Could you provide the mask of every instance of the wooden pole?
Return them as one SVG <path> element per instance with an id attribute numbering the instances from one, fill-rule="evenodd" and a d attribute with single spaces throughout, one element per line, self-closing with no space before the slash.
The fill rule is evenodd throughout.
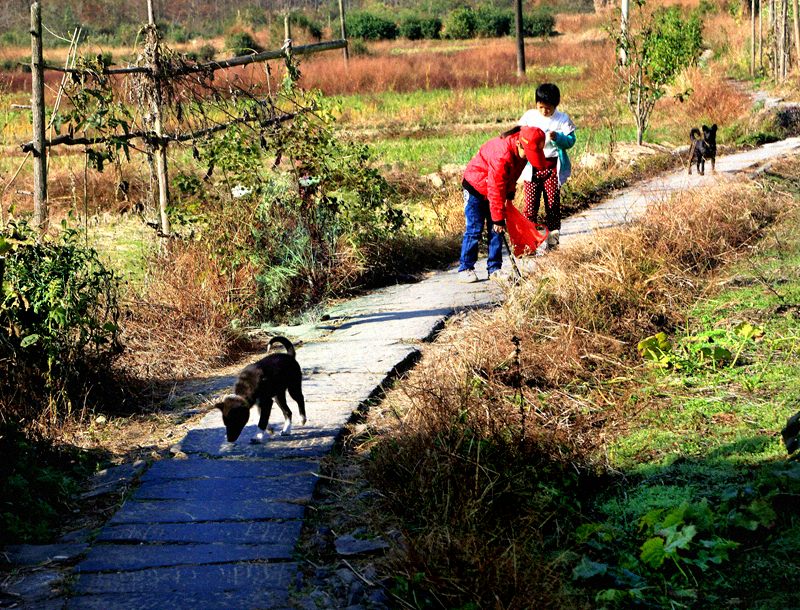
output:
<path id="1" fill-rule="evenodd" d="M 517 76 L 525 76 L 526 70 L 524 36 L 524 27 L 522 7 L 522 0 L 515 0 L 515 19 L 517 55 Z"/>
<path id="2" fill-rule="evenodd" d="M 763 0 L 757 0 L 758 4 L 758 51 L 759 71 L 759 75 L 763 70 Z"/>
<path id="3" fill-rule="evenodd" d="M 338 0 L 340 22 L 340 26 L 341 38 L 346 44 L 347 38 L 345 12 L 344 0 Z M 343 56 L 345 67 L 346 69 L 348 67 L 349 59 L 349 53 L 347 43 L 343 48 Z"/>
<path id="4" fill-rule="evenodd" d="M 621 39 L 623 42 L 627 42 L 627 35 L 629 19 L 629 0 L 622 0 L 621 5 Z M 620 50 L 620 55 L 619 60 L 622 66 L 627 65 L 627 56 L 625 48 L 623 46 Z"/>
<path id="5" fill-rule="evenodd" d="M 47 176 L 47 152 L 45 144 L 46 123 L 45 118 L 44 85 L 44 67 L 42 37 L 41 5 L 40 0 L 31 0 L 31 47 L 32 93 L 31 97 L 33 140 L 34 172 L 34 215 L 33 222 L 35 227 L 42 233 L 48 229 Z"/>
<path id="6" fill-rule="evenodd" d="M 792 0 L 793 22 L 793 31 L 795 42 L 795 48 L 796 52 L 795 61 L 795 67 L 800 66 L 800 15 L 798 15 L 798 0 Z"/>
<path id="7" fill-rule="evenodd" d="M 161 107 L 163 100 L 161 82 L 160 42 L 153 9 L 153 0 L 148 0 L 148 9 L 149 29 L 147 43 L 148 48 L 152 48 L 152 55 L 150 59 L 150 66 L 153 79 L 153 86 L 151 94 L 151 109 L 154 133 L 159 139 L 159 143 L 153 146 L 158 183 L 159 207 L 162 235 L 170 236 L 171 229 L 167 211 L 169 204 L 168 169 L 167 160 L 167 143 L 162 139 L 163 131 Z"/>
<path id="8" fill-rule="evenodd" d="M 290 15 L 288 12 L 284 17 L 285 43 L 286 45 L 286 41 L 290 41 L 292 37 L 291 34 L 291 30 Z"/>
<path id="9" fill-rule="evenodd" d="M 755 74 L 756 39 L 755 21 L 756 19 L 756 0 L 751 0 L 751 43 L 750 48 L 751 52 L 750 63 L 750 75 L 752 78 Z"/>

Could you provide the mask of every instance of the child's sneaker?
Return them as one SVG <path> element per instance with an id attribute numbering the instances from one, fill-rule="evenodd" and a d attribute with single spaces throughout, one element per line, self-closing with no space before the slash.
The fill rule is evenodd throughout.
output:
<path id="1" fill-rule="evenodd" d="M 546 240 L 542 241 L 535 251 L 535 256 L 544 256 L 546 253 L 548 249 L 548 241 Z"/>
<path id="2" fill-rule="evenodd" d="M 560 242 L 560 234 L 559 230 L 554 230 L 549 232 L 547 240 L 547 244 L 549 248 L 554 249 L 558 247 Z"/>
<path id="3" fill-rule="evenodd" d="M 478 277 L 474 269 L 466 269 L 468 270 L 458 271 L 458 281 L 461 283 L 474 283 L 478 281 Z"/>

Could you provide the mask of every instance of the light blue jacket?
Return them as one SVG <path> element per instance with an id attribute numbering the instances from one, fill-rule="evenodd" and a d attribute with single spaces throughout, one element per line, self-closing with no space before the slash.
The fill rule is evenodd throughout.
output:
<path id="1" fill-rule="evenodd" d="M 576 140 L 575 132 L 568 134 L 564 134 L 560 132 L 556 132 L 556 136 L 554 142 L 558 150 L 558 179 L 559 187 L 565 183 L 571 174 L 571 163 L 568 155 L 566 151 L 574 145 Z"/>

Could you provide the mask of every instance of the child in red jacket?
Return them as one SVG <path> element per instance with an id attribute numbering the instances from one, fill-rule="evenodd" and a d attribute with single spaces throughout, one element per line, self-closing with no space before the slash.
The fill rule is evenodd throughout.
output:
<path id="1" fill-rule="evenodd" d="M 542 130 L 531 126 L 518 126 L 485 143 L 467 165 L 462 183 L 465 206 L 466 225 L 462 243 L 459 270 L 459 281 L 470 283 L 479 281 L 474 269 L 484 224 L 489 234 L 487 269 L 490 276 L 502 268 L 502 237 L 505 227 L 505 207 L 507 201 L 513 201 L 517 181 L 528 161 L 535 167 L 544 167 L 546 162 L 543 151 L 546 136 Z"/>

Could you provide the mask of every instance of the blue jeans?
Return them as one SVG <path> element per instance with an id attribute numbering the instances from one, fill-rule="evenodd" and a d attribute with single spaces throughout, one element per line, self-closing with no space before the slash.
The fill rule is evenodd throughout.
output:
<path id="1" fill-rule="evenodd" d="M 478 256 L 478 252 L 483 229 L 485 223 L 488 233 L 488 253 L 487 268 L 489 275 L 499 270 L 502 266 L 502 235 L 494 232 L 490 212 L 488 199 L 481 197 L 477 197 L 465 189 L 463 193 L 465 205 L 464 211 L 465 215 L 465 230 L 462 243 L 459 271 L 474 269 Z"/>

